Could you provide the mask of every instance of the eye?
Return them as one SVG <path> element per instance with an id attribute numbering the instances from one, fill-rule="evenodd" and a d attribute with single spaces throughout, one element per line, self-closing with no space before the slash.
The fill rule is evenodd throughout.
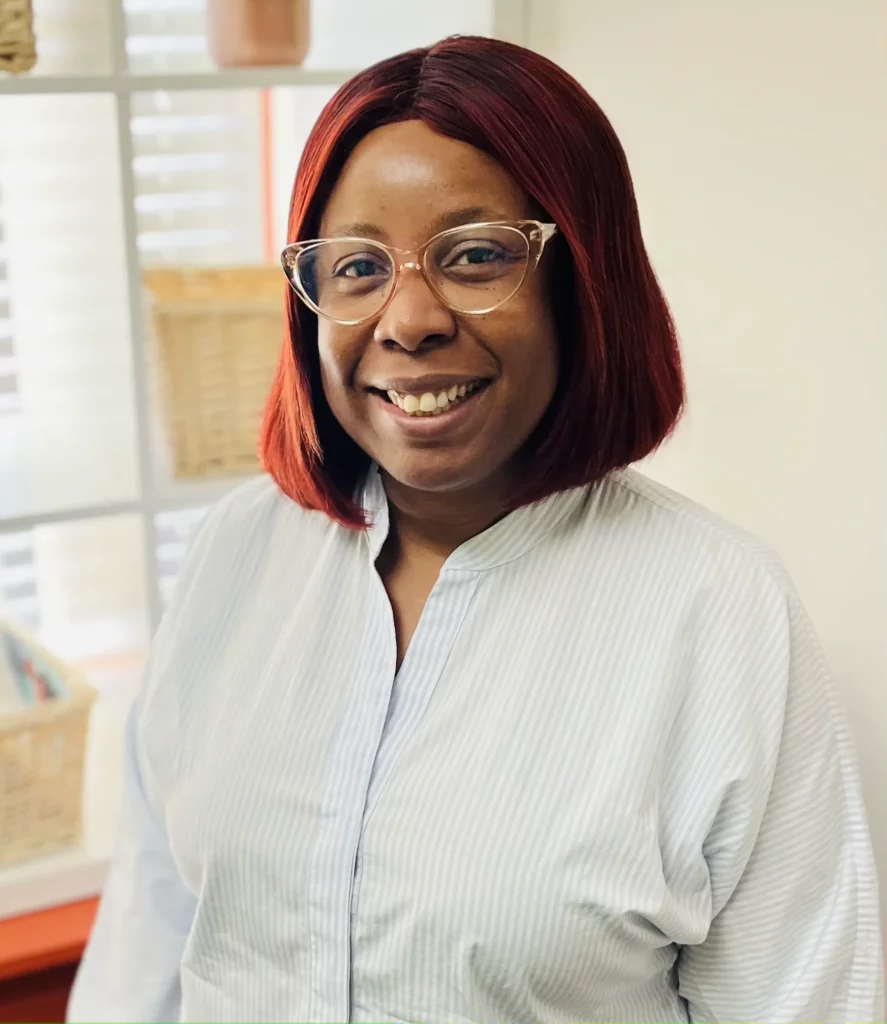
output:
<path id="1" fill-rule="evenodd" d="M 485 242 L 478 241 L 465 243 L 456 249 L 449 255 L 444 264 L 446 268 L 462 266 L 475 266 L 506 261 L 509 255 L 501 248 Z"/>
<path id="2" fill-rule="evenodd" d="M 377 257 L 367 254 L 354 254 L 338 262 L 333 271 L 333 276 L 341 278 L 360 279 L 373 276 L 380 273 L 385 273 L 385 268 Z"/>

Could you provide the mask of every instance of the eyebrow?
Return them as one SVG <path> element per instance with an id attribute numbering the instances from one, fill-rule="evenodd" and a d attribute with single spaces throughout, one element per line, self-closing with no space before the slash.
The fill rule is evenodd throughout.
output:
<path id="1" fill-rule="evenodd" d="M 506 216 L 501 213 L 482 206 L 475 206 L 449 211 L 432 220 L 430 234 L 433 235 L 448 228 L 483 221 L 493 221 L 510 220 L 515 218 Z M 366 237 L 384 241 L 388 239 L 387 232 L 379 225 L 365 221 L 356 221 L 339 226 L 329 233 L 329 237 Z"/>

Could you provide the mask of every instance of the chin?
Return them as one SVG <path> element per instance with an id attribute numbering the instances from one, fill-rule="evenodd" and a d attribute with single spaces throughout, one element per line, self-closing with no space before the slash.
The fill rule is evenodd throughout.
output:
<path id="1" fill-rule="evenodd" d="M 499 467 L 491 464 L 487 459 L 471 459 L 454 461 L 451 453 L 439 458 L 429 451 L 391 458 L 376 459 L 382 471 L 404 487 L 422 492 L 443 494 L 472 488 L 490 479 L 496 474 Z"/>

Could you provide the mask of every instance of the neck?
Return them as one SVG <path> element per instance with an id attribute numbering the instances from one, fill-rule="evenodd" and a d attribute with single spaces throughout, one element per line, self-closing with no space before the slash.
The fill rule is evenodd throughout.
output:
<path id="1" fill-rule="evenodd" d="M 446 559 L 456 548 L 493 525 L 511 511 L 506 495 L 509 489 L 501 482 L 486 481 L 481 485 L 470 489 L 444 493 L 420 491 L 404 486 L 383 472 L 382 478 L 389 505 L 391 524 L 391 538 L 400 550 L 411 549 Z"/>

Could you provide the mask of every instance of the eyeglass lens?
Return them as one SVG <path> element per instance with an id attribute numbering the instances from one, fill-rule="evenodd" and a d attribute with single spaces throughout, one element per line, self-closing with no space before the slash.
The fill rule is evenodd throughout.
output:
<path id="1" fill-rule="evenodd" d="M 457 310 L 468 312 L 492 309 L 509 299 L 521 285 L 527 270 L 530 252 L 527 237 L 518 228 L 502 225 L 485 225 L 445 232 L 432 241 L 425 254 L 424 265 L 429 284 L 446 304 Z M 381 245 L 366 239 L 327 239 L 306 248 L 298 254 L 293 272 L 309 300 L 324 316 L 341 321 L 357 321 L 371 318 L 382 309 L 394 286 L 396 273 L 391 254 Z"/>

